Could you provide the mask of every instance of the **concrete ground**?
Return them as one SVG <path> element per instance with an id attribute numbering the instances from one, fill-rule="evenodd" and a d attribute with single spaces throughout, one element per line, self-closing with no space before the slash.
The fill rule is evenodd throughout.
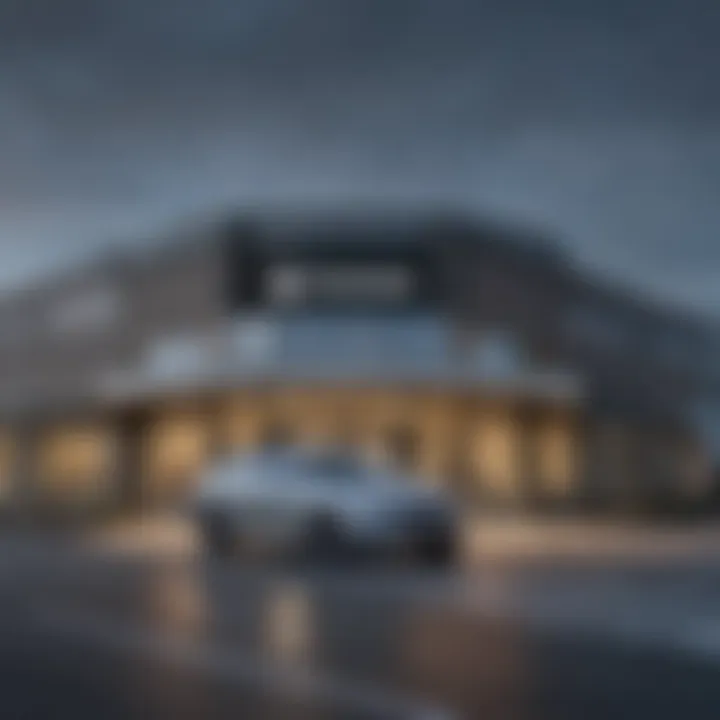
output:
<path id="1" fill-rule="evenodd" d="M 507 559 L 538 559 L 557 558 L 625 562 L 641 561 L 646 562 L 688 561 L 720 559 L 720 521 L 711 521 L 673 525 L 656 525 L 627 522 L 597 521 L 570 519 L 494 518 L 476 518 L 467 524 L 465 531 L 473 556 L 488 556 Z"/>
<path id="2" fill-rule="evenodd" d="M 150 522 L 117 524 L 62 544 L 42 536 L 4 534 L 0 538 L 0 700 L 4 718 L 88 718 L 364 718 L 561 720 L 717 718 L 720 706 L 720 530 L 712 525 L 677 530 L 491 519 L 468 524 L 468 562 L 456 573 L 430 573 L 411 569 L 288 570 L 239 562 L 210 562 L 199 559 L 191 527 L 167 517 Z"/>
<path id="3" fill-rule="evenodd" d="M 38 719 L 130 718 L 387 719 L 437 720 L 487 718 L 530 720 L 717 718 L 720 707 L 720 564 L 708 554 L 674 556 L 662 565 L 637 556 L 626 561 L 597 563 L 540 553 L 535 541 L 532 561 L 514 554 L 509 525 L 484 526 L 486 549 L 494 536 L 495 549 L 458 573 L 428 573 L 410 569 L 324 570 L 286 570 L 234 562 L 202 562 L 189 551 L 187 528 L 165 520 L 142 528 L 116 528 L 76 544 L 59 545 L 42 538 L 0 537 L 0 694 L 3 717 Z M 569 530 L 544 527 L 530 537 L 573 537 Z"/>
<path id="4" fill-rule="evenodd" d="M 521 561 L 574 560 L 584 562 L 621 562 L 666 563 L 672 561 L 694 562 L 720 560 L 720 521 L 706 522 L 693 525 L 657 526 L 626 523 L 557 519 L 476 517 L 466 519 L 462 529 L 465 563 L 471 566 L 491 560 L 506 561 Z M 143 520 L 129 520 L 111 523 L 83 535 L 80 541 L 84 548 L 111 552 L 159 555 L 188 555 L 197 551 L 198 539 L 191 523 L 172 515 L 165 515 Z"/>

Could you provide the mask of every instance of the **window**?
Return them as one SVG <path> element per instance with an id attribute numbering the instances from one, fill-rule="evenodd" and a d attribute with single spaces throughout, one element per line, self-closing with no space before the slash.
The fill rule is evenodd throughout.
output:
<path id="1" fill-rule="evenodd" d="M 178 336 L 164 339 L 155 343 L 150 350 L 147 365 L 150 374 L 157 377 L 173 377 L 200 370 L 205 362 L 207 351 L 206 343 L 200 338 L 185 336 Z"/>
<path id="2" fill-rule="evenodd" d="M 522 363 L 522 353 L 521 344 L 515 334 L 509 331 L 499 330 L 491 330 L 482 333 L 476 343 L 473 354 L 475 362 L 481 370 L 493 376 L 506 376 L 518 371 Z"/>
<path id="3" fill-rule="evenodd" d="M 278 327 L 273 323 L 259 319 L 243 319 L 235 322 L 232 331 L 232 339 L 234 354 L 243 362 L 262 364 L 276 358 L 279 345 L 279 338 Z"/>

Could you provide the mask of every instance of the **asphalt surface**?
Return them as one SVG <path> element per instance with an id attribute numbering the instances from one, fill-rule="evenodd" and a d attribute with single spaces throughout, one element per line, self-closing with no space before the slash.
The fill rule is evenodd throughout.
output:
<path id="1" fill-rule="evenodd" d="M 11 719 L 186 718 L 408 719 L 493 718 L 518 720 L 720 718 L 720 655 L 712 641 L 716 621 L 712 612 L 720 568 L 674 568 L 646 573 L 612 569 L 495 567 L 454 574 L 424 573 L 410 569 L 317 570 L 292 571 L 188 558 L 109 557 L 15 542 L 0 545 L 0 717 Z"/>

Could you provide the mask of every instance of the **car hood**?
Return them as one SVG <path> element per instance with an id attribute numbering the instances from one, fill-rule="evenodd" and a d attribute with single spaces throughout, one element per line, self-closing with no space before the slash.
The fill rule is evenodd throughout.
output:
<path id="1" fill-rule="evenodd" d="M 402 506 L 427 506 L 436 505 L 451 506 L 453 503 L 446 491 L 436 488 L 420 485 L 417 479 L 394 475 L 388 475 L 376 479 L 372 484 L 372 494 L 375 499 L 384 503 Z"/>

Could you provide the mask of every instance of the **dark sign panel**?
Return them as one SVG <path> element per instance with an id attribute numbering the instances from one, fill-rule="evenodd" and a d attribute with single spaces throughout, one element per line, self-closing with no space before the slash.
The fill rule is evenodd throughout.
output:
<path id="1" fill-rule="evenodd" d="M 351 305 L 401 307 L 413 304 L 417 297 L 420 280 L 417 269 L 407 264 L 395 263 L 306 262 L 274 263 L 264 269 L 262 283 L 264 300 L 269 306 L 289 308 L 313 305 L 333 306 Z"/>
<path id="2" fill-rule="evenodd" d="M 393 310 L 412 309 L 436 305 L 438 298 L 437 265 L 427 247 L 418 243 L 348 243 L 339 239 L 335 245 L 325 242 L 315 245 L 310 242 L 277 244 L 244 241 L 240 238 L 230 244 L 227 259 L 229 298 L 232 309 L 268 309 L 282 311 L 309 309 L 328 310 L 359 309 Z"/>

